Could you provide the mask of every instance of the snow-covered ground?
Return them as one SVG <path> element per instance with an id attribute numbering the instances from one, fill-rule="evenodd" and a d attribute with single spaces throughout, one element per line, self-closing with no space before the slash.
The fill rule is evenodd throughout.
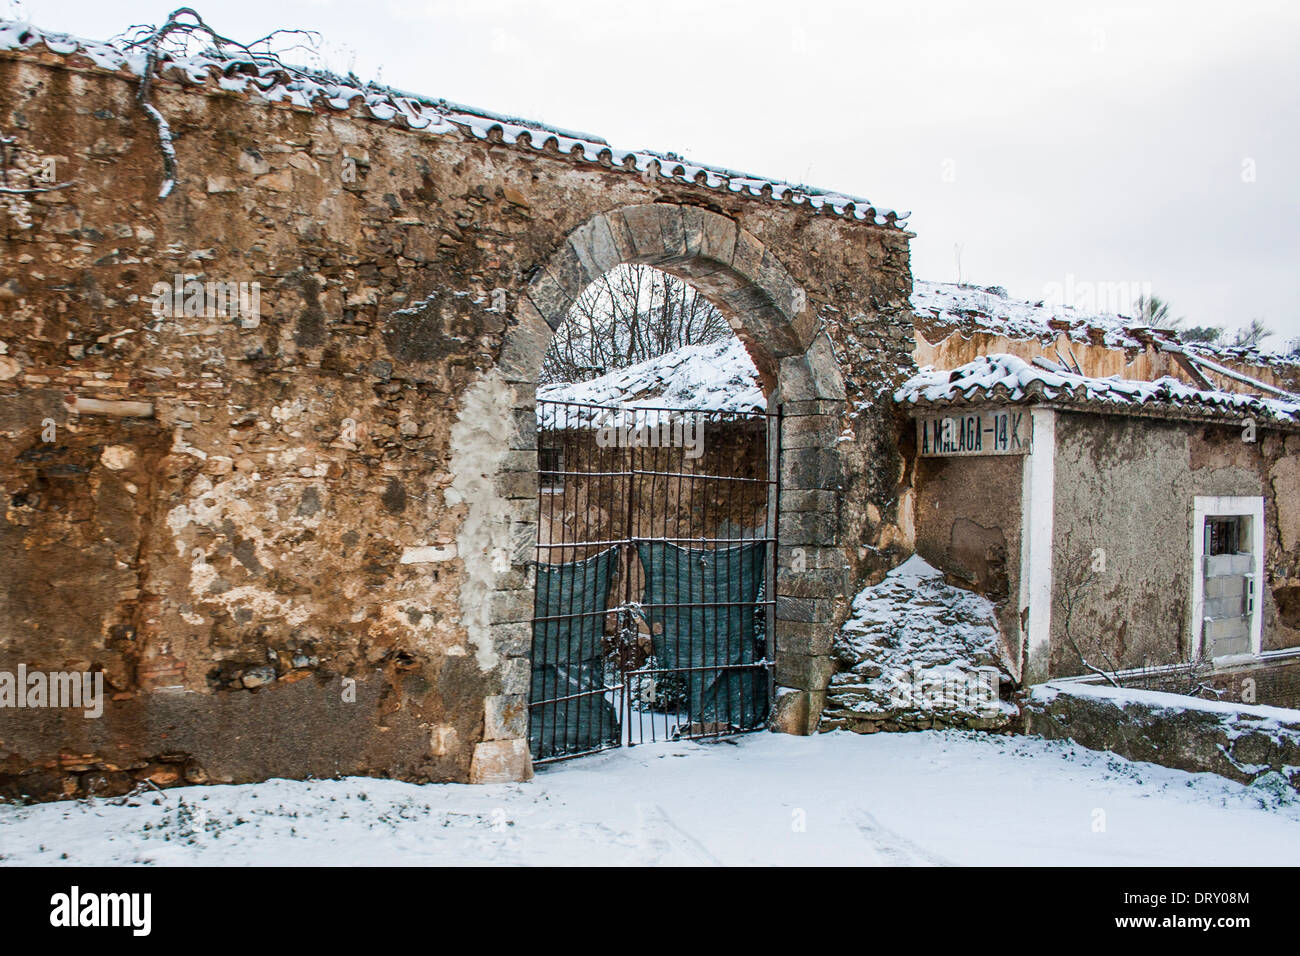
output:
<path id="1" fill-rule="evenodd" d="M 1300 847 L 1300 800 L 1207 775 L 1192 775 L 1034 738 L 927 732 L 862 737 L 842 732 L 802 738 L 762 733 L 720 742 L 649 745 L 556 765 L 526 785 L 417 785 L 361 778 L 176 789 L 127 800 L 0 807 L 0 851 L 6 864 L 376 865 L 389 864 L 706 864 L 1017 865 L 1292 864 Z"/>

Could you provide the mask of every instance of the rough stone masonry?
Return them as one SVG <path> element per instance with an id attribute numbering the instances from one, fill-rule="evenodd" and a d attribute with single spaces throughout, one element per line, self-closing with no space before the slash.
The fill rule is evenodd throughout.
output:
<path id="1" fill-rule="evenodd" d="M 909 235 L 892 216 L 806 200 L 809 194 L 633 156 L 538 129 L 444 118 L 435 132 L 411 118 L 431 111 L 404 99 L 387 115 L 365 100 L 261 96 L 231 72 L 162 67 L 150 93 L 175 142 L 176 184 L 164 200 L 160 132 L 136 98 L 139 75 L 80 46 L 13 31 L 0 56 L 0 125 L 13 171 L 51 168 L 60 188 L 6 196 L 0 212 L 0 670 L 102 671 L 109 699 L 100 719 L 56 707 L 0 711 L 0 794 L 38 798 L 124 792 L 137 785 L 366 773 L 420 781 L 517 781 L 531 773 L 525 735 L 537 489 L 533 385 L 550 334 L 584 284 L 619 262 L 647 262 L 689 279 L 728 313 L 785 414 L 775 729 L 808 733 L 823 705 L 833 637 L 849 595 L 911 550 L 896 507 L 903 462 L 887 396 L 911 367 Z M 179 284 L 178 301 L 159 309 L 158 285 Z M 222 290 L 245 309 L 211 307 Z"/>

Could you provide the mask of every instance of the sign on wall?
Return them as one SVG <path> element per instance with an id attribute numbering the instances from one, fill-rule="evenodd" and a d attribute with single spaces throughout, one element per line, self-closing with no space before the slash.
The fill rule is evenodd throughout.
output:
<path id="1" fill-rule="evenodd" d="M 1026 454 L 1030 451 L 1032 431 L 1030 412 L 1023 408 L 1006 408 L 963 411 L 958 414 L 941 414 L 922 417 L 917 419 L 919 452 L 922 457 L 937 457 L 971 455 L 1015 455 Z"/>

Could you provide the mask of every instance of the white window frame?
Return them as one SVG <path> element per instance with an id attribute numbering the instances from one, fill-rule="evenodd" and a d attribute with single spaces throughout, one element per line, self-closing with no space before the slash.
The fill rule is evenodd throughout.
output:
<path id="1" fill-rule="evenodd" d="M 1191 538 L 1193 560 L 1192 591 L 1191 646 L 1194 650 L 1194 659 L 1199 660 L 1203 658 L 1204 572 L 1205 522 L 1208 517 L 1229 516 L 1247 516 L 1251 518 L 1250 537 L 1250 549 L 1254 557 L 1253 598 L 1253 611 L 1250 624 L 1251 650 L 1248 654 L 1232 655 L 1212 659 L 1215 664 L 1257 659 L 1261 653 L 1262 633 L 1263 588 L 1265 575 L 1264 560 L 1264 501 L 1262 496 L 1194 496 Z"/>

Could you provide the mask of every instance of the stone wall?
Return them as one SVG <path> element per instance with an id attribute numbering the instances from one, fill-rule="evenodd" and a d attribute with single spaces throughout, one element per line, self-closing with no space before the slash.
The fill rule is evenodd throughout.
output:
<path id="1" fill-rule="evenodd" d="M 1023 709 L 1026 732 L 1051 739 L 1070 739 L 1090 749 L 1109 751 L 1126 758 L 1193 772 L 1211 772 L 1244 783 L 1270 784 L 1275 781 L 1300 789 L 1300 711 L 1206 701 L 1164 692 L 1123 689 L 1063 681 L 1039 685 L 1032 690 Z"/>
<path id="2" fill-rule="evenodd" d="M 0 667 L 102 670 L 113 698 L 98 721 L 47 710 L 0 713 L 0 780 L 7 793 L 48 796 L 124 790 L 141 779 L 247 781 L 274 775 L 385 774 L 413 780 L 511 780 L 529 774 L 525 723 L 537 501 L 533 386 L 544 347 L 577 288 L 616 261 L 646 261 L 690 279 L 730 314 L 787 417 L 778 680 L 788 688 L 776 724 L 805 733 L 821 708 L 833 628 L 844 612 L 846 581 L 882 571 L 909 549 L 899 518 L 897 424 L 877 399 L 907 374 L 911 344 L 907 232 L 895 226 L 706 185 L 659 167 L 645 173 L 600 160 L 455 129 L 435 135 L 364 114 L 362 106 L 290 105 L 167 76 L 154 83 L 153 100 L 173 130 L 179 179 L 165 201 L 158 133 L 135 101 L 136 78 L 39 47 L 0 55 L 0 130 L 33 156 L 52 157 L 65 188 L 31 197 L 28 219 L 0 213 L 0 563 Z M 175 280 L 259 283 L 256 314 L 154 316 L 153 287 Z"/>

